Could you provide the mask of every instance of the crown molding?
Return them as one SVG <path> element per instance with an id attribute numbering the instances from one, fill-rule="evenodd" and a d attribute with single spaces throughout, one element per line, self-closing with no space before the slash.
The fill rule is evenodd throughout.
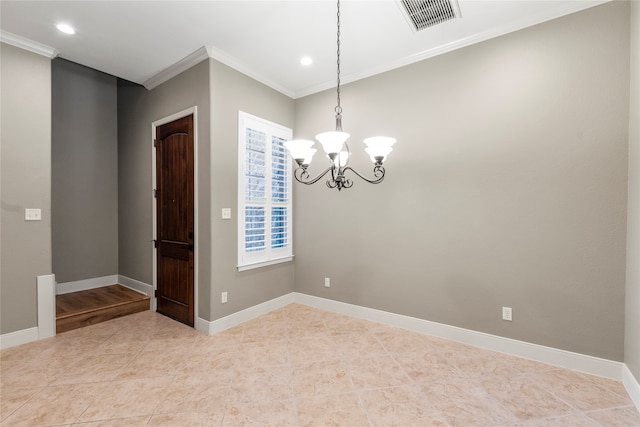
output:
<path id="1" fill-rule="evenodd" d="M 256 73 L 252 72 L 250 68 L 243 65 L 232 56 L 221 50 L 216 48 L 203 46 L 189 55 L 158 73 L 144 82 L 143 86 L 149 90 L 154 88 L 183 72 L 204 60 L 210 58 L 230 67 L 243 74 L 275 90 L 293 98 L 294 93 L 286 88 Z"/>
<path id="2" fill-rule="evenodd" d="M 295 92 L 288 89 L 261 75 L 254 72 L 248 67 L 237 61 L 234 57 L 219 49 L 212 47 L 209 50 L 209 56 L 214 59 L 259 82 L 291 98 L 294 98 Z"/>
<path id="3" fill-rule="evenodd" d="M 0 42 L 8 44 L 52 59 L 59 55 L 59 51 L 54 48 L 25 38 L 3 30 L 0 30 Z"/>
<path id="4" fill-rule="evenodd" d="M 371 68 L 359 73 L 352 73 L 341 76 L 342 83 L 347 84 L 425 60 L 494 38 L 498 37 L 571 14 L 612 1 L 613 0 L 593 0 L 576 3 L 566 4 L 542 13 L 531 15 L 505 25 L 471 35 L 449 43 L 439 46 L 390 62 Z M 335 87 L 335 81 L 329 81 L 305 88 L 295 92 L 292 97 L 295 99 L 314 94 Z"/>
<path id="5" fill-rule="evenodd" d="M 143 82 L 143 86 L 147 89 L 150 90 L 169 80 L 174 77 L 201 62 L 209 57 L 206 47 L 202 47 L 170 66 Z"/>
<path id="6" fill-rule="evenodd" d="M 342 76 L 342 82 L 346 84 L 419 62 L 440 55 L 535 25 L 612 1 L 613 0 L 590 0 L 578 2 L 572 2 L 538 14 L 526 16 L 515 22 L 471 35 L 441 46 L 436 47 L 393 61 L 374 67 L 359 73 L 348 74 Z M 189 55 L 146 80 L 142 83 L 149 91 L 206 59 L 211 58 L 291 98 L 295 99 L 314 94 L 335 87 L 335 81 L 328 81 L 298 90 L 292 90 L 256 72 L 225 51 L 211 46 L 204 46 Z"/>

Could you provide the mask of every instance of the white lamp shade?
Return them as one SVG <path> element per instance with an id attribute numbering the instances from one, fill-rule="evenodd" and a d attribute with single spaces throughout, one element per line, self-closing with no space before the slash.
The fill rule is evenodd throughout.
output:
<path id="1" fill-rule="evenodd" d="M 317 152 L 317 149 L 311 148 L 310 148 L 304 158 L 303 165 L 308 165 L 311 163 L 313 155 Z"/>
<path id="2" fill-rule="evenodd" d="M 315 141 L 305 140 L 291 140 L 283 143 L 283 144 L 289 151 L 293 159 L 307 159 L 312 157 L 316 150 L 311 148 Z"/>
<path id="3" fill-rule="evenodd" d="M 377 136 L 373 137 L 367 138 L 363 140 L 367 147 L 374 149 L 372 150 L 384 149 L 384 147 L 391 147 L 395 144 L 396 140 L 395 138 L 383 136 Z"/>
<path id="4" fill-rule="evenodd" d="M 373 162 L 376 163 L 375 157 L 383 157 L 383 163 L 386 159 L 386 156 L 392 151 L 392 147 L 396 140 L 395 138 L 382 136 L 375 137 L 367 138 L 363 141 L 367 147 L 365 150 L 370 156 Z"/>
<path id="5" fill-rule="evenodd" d="M 338 156 L 339 164 L 340 167 L 343 167 L 347 165 L 350 157 L 350 153 L 346 151 L 341 151 Z"/>
<path id="6" fill-rule="evenodd" d="M 370 147 L 365 148 L 365 151 L 369 154 L 371 159 L 373 163 L 377 163 L 376 157 L 382 157 L 381 163 L 382 161 L 382 163 L 387 160 L 386 159 L 387 155 L 393 150 L 391 146 L 386 146 L 388 147 L 377 147 L 377 149 L 372 149 L 374 148 Z"/>
<path id="7" fill-rule="evenodd" d="M 346 140 L 351 136 L 347 133 L 338 131 L 329 131 L 316 135 L 316 139 L 322 144 L 324 151 L 328 154 L 334 154 L 339 153 L 342 149 Z"/>

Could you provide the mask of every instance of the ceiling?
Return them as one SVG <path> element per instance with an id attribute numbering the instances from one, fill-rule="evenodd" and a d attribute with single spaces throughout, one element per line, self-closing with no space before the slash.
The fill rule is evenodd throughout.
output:
<path id="1" fill-rule="evenodd" d="M 1 41 L 22 47 L 43 51 L 151 88 L 205 57 L 212 57 L 293 98 L 297 98 L 335 86 L 336 70 L 336 4 L 332 1 L 316 0 L 198 1 L 17 1 L 1 0 L 0 5 Z M 507 0 L 495 1 L 461 0 L 458 7 L 462 17 L 416 32 L 410 25 L 400 3 L 394 0 L 341 0 L 341 82 L 346 83 L 383 72 L 600 4 L 607 0 Z M 59 22 L 68 23 L 76 29 L 76 35 L 66 35 L 55 29 Z M 309 66 L 300 65 L 300 58 L 307 55 L 315 61 Z"/>

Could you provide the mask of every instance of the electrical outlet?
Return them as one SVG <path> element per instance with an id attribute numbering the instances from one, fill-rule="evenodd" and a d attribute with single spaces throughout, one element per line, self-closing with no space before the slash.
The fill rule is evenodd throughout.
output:
<path id="1" fill-rule="evenodd" d="M 222 292 L 221 297 L 221 303 L 227 303 L 227 292 L 225 291 L 226 292 Z"/>
<path id="2" fill-rule="evenodd" d="M 328 288 L 330 287 L 330 278 L 326 277 L 325 276 L 324 282 L 324 286 Z"/>
<path id="3" fill-rule="evenodd" d="M 502 307 L 502 319 L 508 321 L 512 321 L 512 308 L 510 307 Z"/>

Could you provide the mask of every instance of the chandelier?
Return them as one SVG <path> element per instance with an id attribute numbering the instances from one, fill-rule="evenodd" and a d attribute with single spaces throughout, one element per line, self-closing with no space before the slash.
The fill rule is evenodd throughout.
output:
<path id="1" fill-rule="evenodd" d="M 337 0 L 337 104 L 334 110 L 336 122 L 335 131 L 322 132 L 315 137 L 321 144 L 328 157 L 330 164 L 326 169 L 312 179 L 307 171 L 312 159 L 317 150 L 312 147 L 315 141 L 307 140 L 291 140 L 284 143 L 298 166 L 294 172 L 294 177 L 298 182 L 308 185 L 314 184 L 330 172 L 330 176 L 326 183 L 329 188 L 349 188 L 353 185 L 353 181 L 344 175 L 349 171 L 365 181 L 373 184 L 377 184 L 383 181 L 385 174 L 383 164 L 387 156 L 392 150 L 392 146 L 396 142 L 395 138 L 383 136 L 370 137 L 363 140 L 366 146 L 365 150 L 373 163 L 373 178 L 369 179 L 359 173 L 348 165 L 351 154 L 347 142 L 350 135 L 342 130 L 342 111 L 340 95 L 340 0 Z"/>

